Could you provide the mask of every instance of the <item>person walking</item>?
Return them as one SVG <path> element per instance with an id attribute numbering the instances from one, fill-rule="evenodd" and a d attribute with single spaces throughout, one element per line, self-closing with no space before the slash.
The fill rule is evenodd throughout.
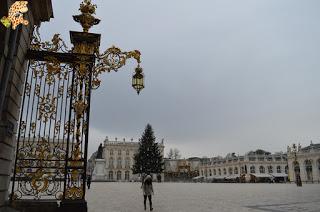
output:
<path id="1" fill-rule="evenodd" d="M 148 173 L 146 177 L 144 179 L 142 185 L 144 200 L 144 210 L 146 210 L 146 202 L 148 197 L 149 201 L 150 211 L 153 211 L 152 204 L 152 196 L 150 195 L 154 194 L 152 182 L 152 178 L 149 173 Z"/>
<path id="2" fill-rule="evenodd" d="M 91 181 L 91 175 L 88 175 L 87 180 L 87 185 L 88 189 L 90 189 Z"/>

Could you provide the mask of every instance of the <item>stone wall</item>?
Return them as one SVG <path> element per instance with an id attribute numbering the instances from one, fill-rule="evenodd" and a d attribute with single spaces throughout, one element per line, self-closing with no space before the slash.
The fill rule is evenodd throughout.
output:
<path id="1" fill-rule="evenodd" d="M 46 21 L 53 17 L 52 6 L 51 0 L 45 0 L 41 1 L 35 0 L 28 0 L 29 12 L 23 16 L 29 21 L 29 25 L 17 27 L 16 31 L 9 28 L 5 28 L 1 23 L 0 30 L 0 85 L 1 89 L 0 92 L 3 99 L 3 104 L 0 104 L 0 211 L 8 197 L 10 176 L 13 168 L 15 147 L 16 145 L 16 135 L 19 117 L 25 75 L 27 64 L 25 58 L 29 45 L 33 31 L 34 25 L 39 25 L 41 22 Z M 9 7 L 15 2 L 12 0 L 0 0 L 0 17 L 7 16 Z M 10 52 L 13 53 L 13 57 L 10 62 Z"/>

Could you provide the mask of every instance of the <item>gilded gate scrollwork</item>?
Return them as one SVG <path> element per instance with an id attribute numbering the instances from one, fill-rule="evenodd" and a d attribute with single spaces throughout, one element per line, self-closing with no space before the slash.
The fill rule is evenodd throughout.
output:
<path id="1" fill-rule="evenodd" d="M 64 55 L 71 51 L 66 49 L 66 45 L 58 35 L 54 35 L 51 42 L 41 42 L 36 29 L 34 38 L 31 44 L 31 49 L 29 55 L 29 67 L 26 78 L 20 120 L 20 125 L 18 131 L 18 143 L 12 193 L 10 199 L 54 199 L 58 200 L 70 198 L 83 198 L 81 191 L 82 191 L 84 166 L 83 162 L 85 159 L 82 154 L 84 146 L 84 140 L 79 133 L 79 128 L 82 122 L 85 130 L 87 121 L 86 110 L 89 104 L 84 92 L 79 98 L 81 89 L 91 89 L 87 86 L 86 88 L 80 88 L 79 74 L 77 74 L 78 64 L 66 59 Z M 65 191 L 65 187 L 67 188 L 72 184 L 72 189 Z M 70 165 L 77 167 L 77 169 L 69 169 Z M 72 174 L 69 182 L 69 171 Z M 81 135 L 86 133 L 80 130 Z"/>
<path id="2" fill-rule="evenodd" d="M 69 50 L 59 34 L 55 34 L 51 40 L 43 42 L 39 34 L 39 28 L 35 28 L 33 38 L 26 56 L 29 63 L 26 73 L 24 89 L 18 131 L 16 157 L 12 183 L 11 201 L 19 199 L 54 199 L 61 201 L 68 199 L 84 199 L 85 195 L 86 169 L 89 132 L 89 122 L 91 90 L 100 87 L 100 74 L 117 70 L 126 64 L 127 59 L 135 59 L 138 64 L 132 79 L 132 87 L 139 93 L 144 87 L 142 69 L 140 65 L 140 52 L 136 50 L 124 52 L 118 47 L 112 46 L 102 53 L 99 53 L 100 39 L 100 34 L 88 33 L 89 29 L 94 25 L 98 24 L 100 20 L 93 16 L 96 6 L 89 0 L 84 0 L 80 7 L 81 14 L 73 16 L 74 20 L 80 23 L 84 32 L 78 32 L 70 31 L 70 39 L 73 47 Z"/>

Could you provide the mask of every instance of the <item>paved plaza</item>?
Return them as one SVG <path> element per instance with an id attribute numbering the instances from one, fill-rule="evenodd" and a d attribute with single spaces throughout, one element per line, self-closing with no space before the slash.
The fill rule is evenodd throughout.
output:
<path id="1" fill-rule="evenodd" d="M 304 184 L 303 187 L 297 187 L 293 184 L 224 184 L 202 183 L 154 183 L 154 187 L 155 193 L 153 197 L 154 212 L 237 212 L 244 212 L 246 211 L 259 212 L 267 211 L 272 212 L 299 211 L 308 212 L 320 212 L 320 184 Z M 89 212 L 143 212 L 143 198 L 139 183 L 111 183 L 97 182 L 92 184 L 91 188 L 87 193 L 87 197 Z"/>

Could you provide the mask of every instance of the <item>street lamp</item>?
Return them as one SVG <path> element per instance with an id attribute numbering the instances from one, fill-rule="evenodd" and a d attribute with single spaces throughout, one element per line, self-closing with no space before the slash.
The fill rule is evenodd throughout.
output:
<path id="1" fill-rule="evenodd" d="M 135 69 L 135 73 L 132 78 L 132 86 L 137 92 L 138 95 L 140 92 L 144 87 L 144 76 L 142 72 L 142 68 L 138 65 L 139 66 Z"/>
<path id="2" fill-rule="evenodd" d="M 137 67 L 135 69 L 135 73 L 132 79 L 132 87 L 137 91 L 138 95 L 144 87 L 144 76 L 142 72 L 143 70 L 140 66 L 141 62 L 140 58 L 141 54 L 140 51 L 136 50 L 125 52 L 121 51 L 121 49 L 115 46 L 110 47 L 102 53 L 99 53 L 98 46 L 89 46 L 85 43 L 82 43 L 74 48 L 74 52 L 79 53 L 94 52 L 96 59 L 96 64 L 93 68 L 92 88 L 97 89 L 100 85 L 101 81 L 99 77 L 101 73 L 114 71 L 117 72 L 119 68 L 123 67 L 128 59 L 135 59 L 137 63 Z M 95 14 L 96 5 L 91 3 L 91 0 L 84 0 L 80 5 L 81 14 L 73 16 L 74 20 L 80 23 L 83 29 L 84 35 L 89 35 L 94 33 L 88 33 L 90 28 L 95 25 L 99 24 L 100 20 L 94 17 L 93 14 Z"/>
<path id="3" fill-rule="evenodd" d="M 297 160 L 297 148 L 295 144 L 293 144 L 292 149 L 293 147 L 294 159 L 294 169 L 296 181 L 296 185 L 299 187 L 303 186 L 302 185 L 302 183 L 300 173 L 300 168 L 299 164 Z"/>

